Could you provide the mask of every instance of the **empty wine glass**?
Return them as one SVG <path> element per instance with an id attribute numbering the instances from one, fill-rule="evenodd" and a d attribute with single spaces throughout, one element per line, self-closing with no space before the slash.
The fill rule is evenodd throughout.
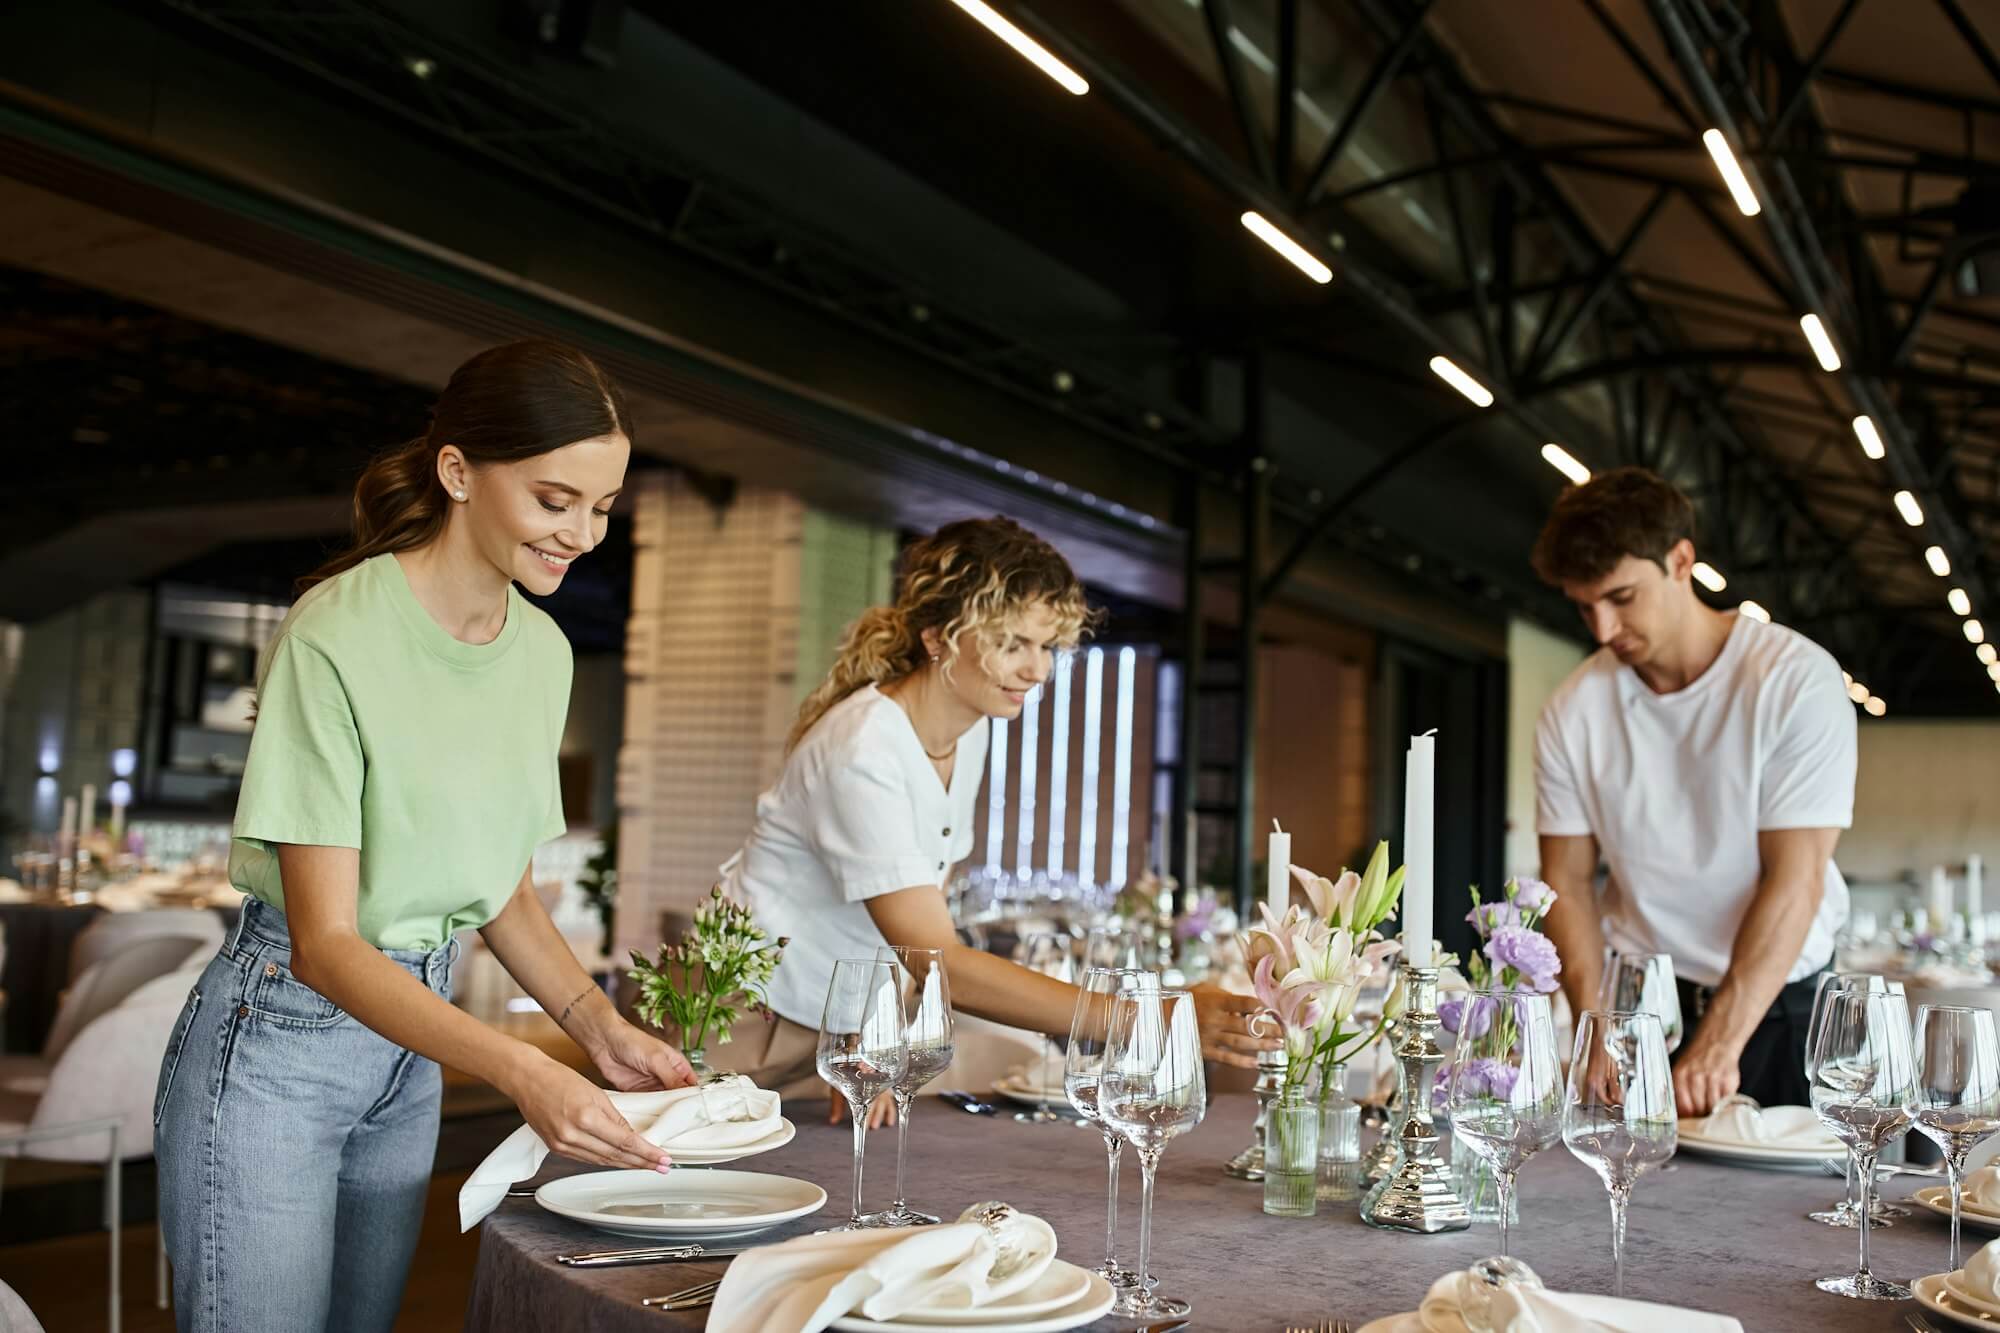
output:
<path id="1" fill-rule="evenodd" d="M 1140 969 L 1145 966 L 1142 937 L 1138 930 L 1125 926 L 1107 925 L 1090 928 L 1084 940 L 1082 964 L 1085 968 Z"/>
<path id="2" fill-rule="evenodd" d="M 952 1011 L 943 950 L 900 946 L 881 946 L 876 951 L 877 960 L 897 964 L 902 996 L 907 1054 L 903 1070 L 890 1089 L 898 1111 L 895 1199 L 890 1208 L 865 1219 L 872 1227 L 918 1226 L 937 1223 L 940 1218 L 910 1209 L 906 1204 L 905 1175 L 907 1136 L 916 1093 L 951 1066 L 954 1051 Z"/>
<path id="3" fill-rule="evenodd" d="M 868 1108 L 876 1096 L 892 1089 L 904 1070 L 907 1052 L 901 988 L 898 981 L 898 967 L 892 962 L 847 959 L 837 961 L 831 978 L 818 1039 L 816 1062 L 819 1075 L 845 1095 L 853 1122 L 853 1198 L 848 1222 L 830 1231 L 860 1230 L 867 1225 L 861 1213 L 863 1170 Z"/>
<path id="4" fill-rule="evenodd" d="M 1677 1148 L 1677 1122 L 1670 1066 L 1659 1017 L 1650 1013 L 1587 1010 L 1578 1020 L 1564 1106 L 1563 1139 L 1571 1153 L 1593 1169 L 1605 1183 L 1611 1203 L 1615 1295 L 1623 1296 L 1623 1264 L 1627 1206 L 1634 1183 L 1645 1171 L 1668 1161 Z"/>
<path id="5" fill-rule="evenodd" d="M 1926 1004 L 1918 1010 L 1915 1039 L 1918 1077 L 1916 1127 L 1939 1145 L 1946 1164 L 1952 1209 L 1949 1269 L 1956 1271 L 1961 1267 L 1960 1230 L 1962 1176 L 1966 1157 L 1973 1147 L 2000 1129 L 2000 1042 L 1996 1042 L 1994 1015 L 1989 1009 Z"/>
<path id="6" fill-rule="evenodd" d="M 1150 1294 L 1151 1229 L 1157 1165 L 1168 1140 L 1195 1127 L 1204 1117 L 1207 1103 L 1201 1050 L 1193 997 L 1186 991 L 1162 991 L 1123 993 L 1112 998 L 1098 1103 L 1101 1116 L 1137 1150 L 1142 1168 L 1142 1204 L 1137 1285 L 1121 1291 L 1112 1311 L 1124 1317 L 1157 1320 L 1185 1318 L 1191 1309 L 1187 1302 Z"/>
<path id="7" fill-rule="evenodd" d="M 1015 961 L 1031 970 L 1067 983 L 1073 981 L 1075 970 L 1072 937 L 1065 932 L 1036 932 L 1025 937 L 1016 950 Z M 1015 1120 L 1027 1123 L 1055 1123 L 1063 1119 L 1051 1108 L 1048 1094 L 1054 1064 L 1052 1039 L 1045 1032 L 1042 1036 L 1042 1050 L 1032 1077 L 1037 1103 L 1035 1110 L 1016 1112 Z"/>
<path id="8" fill-rule="evenodd" d="M 1819 977 L 1812 1011 L 1807 1029 L 1803 1061 L 1804 1074 L 1809 1084 L 1812 1078 L 1813 1060 L 1825 998 L 1829 991 L 1859 986 L 1902 996 L 1902 984 L 1875 974 L 1858 972 L 1827 972 Z M 1859 1225 L 1854 1156 L 1851 1150 L 1846 1155 L 1846 1194 L 1834 1208 L 1807 1213 L 1809 1219 L 1830 1226 L 1852 1229 Z M 1877 1228 L 1894 1226 L 1896 1220 L 1910 1216 L 1909 1208 L 1885 1202 L 1876 1194 L 1869 1218 Z"/>
<path id="9" fill-rule="evenodd" d="M 1155 973 L 1137 969 L 1092 967 L 1081 978 L 1065 1060 L 1065 1090 L 1072 1107 L 1087 1121 L 1099 1126 L 1107 1150 L 1108 1173 L 1105 1263 L 1094 1270 L 1116 1288 L 1133 1287 L 1137 1275 L 1117 1262 L 1116 1234 L 1119 1170 L 1124 1140 L 1115 1128 L 1104 1122 L 1098 1106 L 1112 1000 L 1116 995 L 1159 989 Z"/>
<path id="10" fill-rule="evenodd" d="M 1665 953 L 1622 953 L 1607 948 L 1605 971 L 1600 997 L 1601 1007 L 1607 1011 L 1652 1013 L 1660 1019 L 1666 1051 L 1672 1055 L 1681 1044 L 1684 1029 L 1672 957 Z"/>
<path id="11" fill-rule="evenodd" d="M 1467 995 L 1451 1064 L 1447 1105 L 1454 1134 L 1493 1166 L 1497 1183 L 1502 1257 L 1509 1254 L 1509 1210 L 1516 1172 L 1529 1159 L 1562 1139 L 1565 1086 L 1555 1047 L 1553 1019 L 1549 996 L 1525 992 L 1483 991 Z"/>
<path id="12" fill-rule="evenodd" d="M 1908 1008 L 1903 996 L 1860 986 L 1828 989 L 1813 1053 L 1812 1104 L 1822 1120 L 1853 1152 L 1861 1192 L 1859 1263 L 1854 1275 L 1819 1278 L 1815 1285 L 1828 1292 L 1859 1299 L 1910 1300 L 1910 1287 L 1876 1278 L 1869 1269 L 1870 1206 L 1875 1190 L 1875 1163 L 1884 1145 L 1908 1132 L 1917 1108 L 1917 1083 Z"/>

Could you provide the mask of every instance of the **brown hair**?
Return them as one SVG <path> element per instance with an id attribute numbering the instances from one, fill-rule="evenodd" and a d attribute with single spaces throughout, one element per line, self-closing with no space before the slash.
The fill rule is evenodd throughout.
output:
<path id="1" fill-rule="evenodd" d="M 435 404 L 426 434 L 375 458 L 358 478 L 353 501 L 353 544 L 299 582 L 301 592 L 377 555 L 419 548 L 435 540 L 443 530 L 449 506 L 437 469 L 437 453 L 444 444 L 456 445 L 472 464 L 518 461 L 618 431 L 630 439 L 632 430 L 622 393 L 612 379 L 587 356 L 573 348 L 549 340 L 526 340 L 493 347 L 470 358 L 454 372 Z"/>
<path id="2" fill-rule="evenodd" d="M 1666 480 L 1645 468 L 1625 467 L 1598 474 L 1581 485 L 1566 488 L 1559 497 L 1533 548 L 1532 563 L 1540 578 L 1553 585 L 1594 582 L 1605 577 L 1627 556 L 1650 560 L 1665 570 L 1667 553 L 1682 540 L 1695 536 L 1695 511 L 1686 496 Z"/>
<path id="3" fill-rule="evenodd" d="M 1102 614 L 1088 607 L 1080 581 L 1056 548 L 1012 520 L 997 517 L 953 523 L 910 545 L 902 556 L 902 580 L 896 603 L 867 611 L 847 629 L 828 677 L 804 701 L 787 742 L 788 752 L 830 708 L 866 685 L 888 683 L 916 672 L 929 658 L 922 634 L 935 629 L 941 641 L 940 668 L 949 673 L 959 660 L 958 639 L 967 630 L 977 631 L 982 660 L 998 646 L 1008 617 L 1041 602 L 1056 614 L 1060 646 L 1070 649 Z"/>

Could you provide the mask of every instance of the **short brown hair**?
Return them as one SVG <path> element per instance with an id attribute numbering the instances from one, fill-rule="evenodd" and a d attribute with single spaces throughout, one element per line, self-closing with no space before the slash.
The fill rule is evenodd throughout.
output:
<path id="1" fill-rule="evenodd" d="M 1684 493 L 1656 474 L 1641 467 L 1625 467 L 1599 474 L 1581 485 L 1569 487 L 1559 496 L 1534 548 L 1531 561 L 1540 578 L 1553 585 L 1594 582 L 1606 576 L 1627 556 L 1650 560 L 1665 570 L 1667 553 L 1682 540 L 1694 537 L 1696 512 Z"/>

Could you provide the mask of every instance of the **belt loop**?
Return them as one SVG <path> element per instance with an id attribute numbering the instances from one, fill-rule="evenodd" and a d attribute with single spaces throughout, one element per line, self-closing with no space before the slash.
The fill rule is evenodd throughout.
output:
<path id="1" fill-rule="evenodd" d="M 246 896 L 225 939 L 225 950 L 231 954 L 243 953 L 242 940 L 245 933 L 248 917 L 258 900 L 253 897 Z"/>

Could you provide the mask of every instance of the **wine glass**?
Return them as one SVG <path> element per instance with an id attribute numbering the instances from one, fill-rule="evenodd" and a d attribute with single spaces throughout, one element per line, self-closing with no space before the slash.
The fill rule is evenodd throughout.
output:
<path id="1" fill-rule="evenodd" d="M 1910 1287 L 1873 1277 L 1869 1267 L 1870 1206 L 1875 1190 L 1875 1164 L 1882 1147 L 1909 1130 L 1918 1106 L 1918 1089 L 1909 1013 L 1903 996 L 1862 986 L 1828 989 L 1812 1057 L 1812 1105 L 1822 1120 L 1853 1152 L 1861 1191 L 1859 1263 L 1854 1275 L 1819 1278 L 1815 1285 L 1825 1291 L 1858 1299 L 1910 1300 Z"/>
<path id="2" fill-rule="evenodd" d="M 1855 972 L 1826 972 L 1819 977 L 1812 1012 L 1807 1029 L 1803 1061 L 1804 1074 L 1809 1084 L 1812 1076 L 1813 1060 L 1825 998 L 1829 991 L 1860 986 L 1900 996 L 1904 994 L 1902 983 L 1869 973 Z M 1826 1225 L 1851 1229 L 1859 1225 L 1854 1159 L 1851 1151 L 1846 1154 L 1846 1193 L 1834 1208 L 1807 1213 L 1807 1218 Z M 1909 1208 L 1885 1202 L 1877 1195 L 1871 1209 L 1870 1220 L 1875 1227 L 1892 1227 L 1896 1220 L 1910 1216 Z"/>
<path id="3" fill-rule="evenodd" d="M 2000 1043 L 1997 1039 L 1993 1012 L 1987 1009 L 1925 1004 L 1918 1010 L 1915 1041 L 1918 1074 L 1916 1128 L 1939 1145 L 1947 1168 L 1952 1207 L 1950 1270 L 1961 1267 L 1960 1236 L 1961 1191 L 1964 1163 L 1969 1150 L 2000 1129 Z"/>
<path id="4" fill-rule="evenodd" d="M 1116 1234 L 1119 1170 L 1124 1140 L 1101 1116 L 1098 1103 L 1113 998 L 1121 994 L 1159 990 L 1158 975 L 1141 969 L 1092 967 L 1081 977 L 1065 1060 L 1065 1092 L 1072 1106 L 1084 1119 L 1099 1126 L 1107 1150 L 1108 1174 L 1105 1264 L 1094 1270 L 1115 1288 L 1129 1288 L 1137 1282 L 1136 1274 L 1120 1265 L 1116 1256 Z"/>
<path id="5" fill-rule="evenodd" d="M 1183 1319 L 1191 1311 L 1188 1302 L 1151 1295 L 1150 1252 L 1155 1179 L 1159 1160 L 1169 1139 L 1195 1127 L 1204 1116 L 1207 1102 L 1201 1048 L 1193 998 L 1187 991 L 1161 990 L 1119 994 L 1112 998 L 1098 1098 L 1099 1114 L 1134 1147 L 1140 1158 L 1143 1185 L 1137 1285 L 1121 1291 L 1112 1311 L 1121 1316 L 1146 1320 Z"/>
<path id="6" fill-rule="evenodd" d="M 1596 1172 L 1606 1185 L 1611 1205 L 1615 1295 L 1622 1297 L 1626 1212 L 1633 1186 L 1644 1172 L 1669 1160 L 1677 1148 L 1677 1122 L 1671 1073 L 1661 1022 L 1656 1014 L 1592 1010 L 1579 1017 L 1565 1098 L 1562 1135 L 1568 1150 Z"/>
<path id="7" fill-rule="evenodd" d="M 1075 974 L 1073 938 L 1065 932 L 1036 932 L 1024 937 L 1016 951 L 1015 961 L 1028 969 L 1067 983 L 1072 981 Z M 1014 1120 L 1027 1123 L 1055 1123 L 1063 1119 L 1051 1108 L 1048 1095 L 1050 1075 L 1054 1063 L 1052 1039 L 1045 1032 L 1042 1036 L 1042 1050 L 1033 1075 L 1038 1104 L 1034 1110 L 1015 1113 Z"/>
<path id="8" fill-rule="evenodd" d="M 1145 963 L 1141 934 L 1134 928 L 1116 925 L 1090 927 L 1084 941 L 1082 964 L 1085 968 L 1142 969 Z"/>
<path id="9" fill-rule="evenodd" d="M 831 1231 L 861 1230 L 867 1226 L 861 1214 L 863 1164 L 869 1104 L 880 1094 L 893 1088 L 905 1069 L 907 1053 L 902 998 L 896 963 L 847 959 L 837 961 L 831 978 L 818 1039 L 816 1062 L 819 1075 L 845 1095 L 853 1122 L 853 1195 L 849 1221 Z"/>
<path id="10" fill-rule="evenodd" d="M 1531 1157 L 1563 1139 L 1564 1082 L 1556 1053 L 1552 1010 L 1548 996 L 1526 992 L 1488 990 L 1467 995 L 1451 1065 L 1447 1106 L 1454 1134 L 1493 1166 L 1497 1183 L 1501 1234 L 1500 1256 L 1509 1254 L 1509 1208 L 1516 1173 Z"/>
<path id="11" fill-rule="evenodd" d="M 904 1017 L 907 1055 L 903 1070 L 890 1090 L 898 1111 L 897 1155 L 895 1200 L 889 1209 L 865 1218 L 870 1226 L 891 1227 L 926 1225 L 940 1222 L 938 1217 L 910 1209 L 906 1204 L 905 1175 L 907 1134 L 916 1093 L 950 1067 L 954 1054 L 953 1021 L 948 982 L 942 949 L 884 945 L 876 950 L 876 960 L 898 965 Z"/>
<path id="12" fill-rule="evenodd" d="M 1623 953 L 1607 948 L 1605 972 L 1600 997 L 1601 1008 L 1609 1011 L 1653 1013 L 1661 1021 L 1666 1051 L 1672 1055 L 1681 1044 L 1684 1028 L 1672 958 L 1667 953 Z"/>

